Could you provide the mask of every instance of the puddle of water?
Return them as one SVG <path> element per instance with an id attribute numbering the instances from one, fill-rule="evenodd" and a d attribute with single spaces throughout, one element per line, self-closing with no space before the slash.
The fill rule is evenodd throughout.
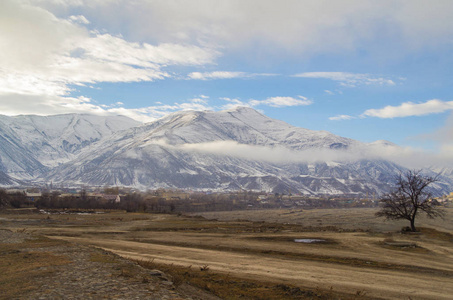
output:
<path id="1" fill-rule="evenodd" d="M 325 242 L 325 240 L 319 239 L 294 239 L 294 242 L 299 243 L 320 243 Z"/>
<path id="2" fill-rule="evenodd" d="M 99 214 L 103 214 L 106 212 L 98 211 L 87 211 L 83 212 L 71 211 L 72 210 L 66 211 L 67 210 L 61 211 L 54 211 L 50 212 L 42 209 L 38 211 L 42 214 L 67 214 L 88 215 Z"/>

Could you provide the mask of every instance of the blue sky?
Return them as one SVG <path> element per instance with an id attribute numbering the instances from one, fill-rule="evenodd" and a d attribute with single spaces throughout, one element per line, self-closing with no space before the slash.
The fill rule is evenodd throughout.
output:
<path id="1" fill-rule="evenodd" d="M 3 0 L 0 6 L 0 114 L 10 115 L 27 114 L 47 115 L 65 113 L 123 114 L 144 122 L 153 120 L 179 110 L 220 110 L 241 106 L 250 106 L 270 117 L 282 120 L 296 126 L 317 130 L 326 130 L 342 136 L 368 142 L 384 139 L 411 150 L 432 153 L 447 160 L 453 149 L 453 70 L 453 1 L 393 1 L 312 1 L 296 0 L 276 1 L 256 0 L 206 1 L 46 0 Z"/>

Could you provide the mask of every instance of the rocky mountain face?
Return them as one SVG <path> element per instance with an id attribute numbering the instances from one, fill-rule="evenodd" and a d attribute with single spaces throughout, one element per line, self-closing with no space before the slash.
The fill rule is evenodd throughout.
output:
<path id="1" fill-rule="evenodd" d="M 140 124 L 140 123 L 124 116 L 106 117 L 78 114 L 69 114 L 52 116 L 23 116 L 9 117 L 0 115 L 0 170 L 8 175 L 18 179 L 33 179 L 45 176 L 48 171 L 60 164 L 75 159 L 78 152 L 95 142 L 107 137 L 120 130 L 127 129 Z"/>
<path id="2" fill-rule="evenodd" d="M 70 115 L 47 117 L 59 125 L 44 127 L 41 117 L 24 116 L 22 120 L 7 118 L 9 124 L 0 128 L 0 138 L 8 138 L 8 147 L 0 147 L 0 171 L 13 178 L 34 180 L 42 179 L 48 182 L 72 184 L 133 186 L 142 189 L 163 187 L 172 188 L 229 190 L 244 189 L 311 194 L 382 193 L 388 190 L 395 176 L 404 168 L 392 162 L 384 160 L 375 155 L 383 147 L 398 147 L 384 140 L 369 144 L 341 137 L 325 131 L 316 131 L 295 127 L 283 122 L 269 118 L 250 108 L 238 108 L 230 111 L 212 112 L 208 111 L 202 112 L 189 111 L 175 113 L 154 122 L 140 125 L 126 117 L 104 117 L 81 115 Z M 446 176 L 435 188 L 440 193 L 448 191 L 452 183 Z M 1 117 L 0 126 L 7 122 Z M 16 157 L 7 153 L 15 153 L 20 156 Z"/>

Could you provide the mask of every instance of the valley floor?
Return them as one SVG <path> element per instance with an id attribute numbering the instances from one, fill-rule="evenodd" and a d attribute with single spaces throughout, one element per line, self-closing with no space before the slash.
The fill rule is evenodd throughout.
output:
<path id="1" fill-rule="evenodd" d="M 428 220 L 421 218 L 418 223 L 422 233 L 414 234 L 399 234 L 398 229 L 406 223 L 385 222 L 374 217 L 375 209 L 325 210 L 296 211 L 284 210 L 203 213 L 204 217 L 194 216 L 159 215 L 115 212 L 82 215 L 54 214 L 10 214 L 0 215 L 0 228 L 17 231 L 22 228 L 55 240 L 68 241 L 76 245 L 98 247 L 149 266 L 164 268 L 174 276 L 176 285 L 188 282 L 226 299 L 234 299 L 240 297 L 262 299 L 303 299 L 307 298 L 324 299 L 337 298 L 346 299 L 365 298 L 434 299 L 451 299 L 453 292 L 453 209 L 449 208 L 445 220 Z M 318 244 L 294 242 L 301 239 L 318 240 Z"/>

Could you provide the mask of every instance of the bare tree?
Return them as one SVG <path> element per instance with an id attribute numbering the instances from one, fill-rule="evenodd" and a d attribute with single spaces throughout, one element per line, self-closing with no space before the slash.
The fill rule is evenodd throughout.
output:
<path id="1" fill-rule="evenodd" d="M 410 221 L 411 231 L 416 232 L 415 219 L 419 211 L 425 212 L 429 218 L 442 217 L 444 212 L 438 204 L 437 201 L 433 201 L 431 193 L 427 192 L 427 187 L 438 180 L 438 176 L 433 177 L 423 175 L 420 170 L 416 171 L 408 171 L 399 175 L 396 179 L 396 186 L 394 190 L 380 199 L 381 206 L 381 210 L 376 213 L 377 216 L 395 220 L 400 219 L 406 219 Z"/>

